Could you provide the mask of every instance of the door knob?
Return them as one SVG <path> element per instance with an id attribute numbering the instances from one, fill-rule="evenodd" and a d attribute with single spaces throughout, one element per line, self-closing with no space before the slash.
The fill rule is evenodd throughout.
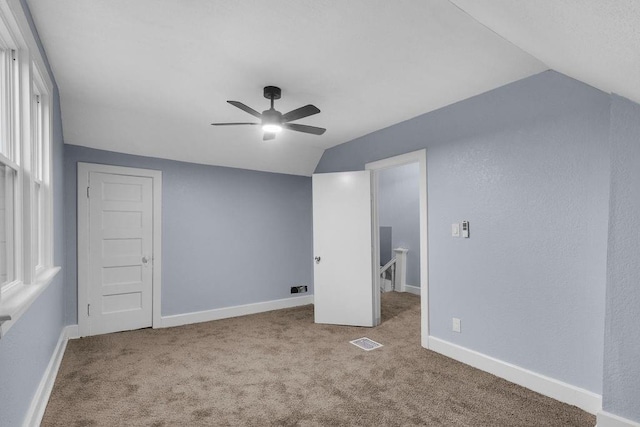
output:
<path id="1" fill-rule="evenodd" d="M 143 264 L 147 264 L 149 262 L 149 258 L 145 256 L 142 257 L 142 262 Z"/>
<path id="2" fill-rule="evenodd" d="M 321 260 L 321 257 L 320 256 L 316 256 L 315 259 L 316 264 L 319 264 Z"/>

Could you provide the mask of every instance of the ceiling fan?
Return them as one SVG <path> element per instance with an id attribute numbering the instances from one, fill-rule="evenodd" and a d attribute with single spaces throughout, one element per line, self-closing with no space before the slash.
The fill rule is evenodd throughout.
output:
<path id="1" fill-rule="evenodd" d="M 263 140 L 270 140 L 275 138 L 276 134 L 285 129 L 317 135 L 321 135 L 327 130 L 319 127 L 293 123 L 290 122 L 319 113 L 321 111 L 315 106 L 310 104 L 283 114 L 274 109 L 274 100 L 281 98 L 281 88 L 273 86 L 266 86 L 264 89 L 264 97 L 270 100 L 270 109 L 266 110 L 261 113 L 238 101 L 226 101 L 230 104 L 262 120 L 260 123 L 245 122 L 235 123 L 212 123 L 212 125 L 218 126 L 241 125 L 261 125 L 264 132 Z"/>

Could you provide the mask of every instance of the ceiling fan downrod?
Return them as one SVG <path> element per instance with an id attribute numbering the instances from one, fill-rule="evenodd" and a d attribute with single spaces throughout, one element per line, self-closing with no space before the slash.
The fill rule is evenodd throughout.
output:
<path id="1" fill-rule="evenodd" d="M 270 109 L 274 109 L 274 100 L 280 99 L 281 97 L 281 90 L 279 87 L 273 86 L 266 86 L 263 91 L 264 97 L 270 100 Z"/>

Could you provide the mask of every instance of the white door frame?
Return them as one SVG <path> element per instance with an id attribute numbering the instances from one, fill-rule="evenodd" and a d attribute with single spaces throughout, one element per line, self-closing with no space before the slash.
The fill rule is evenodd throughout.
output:
<path id="1" fill-rule="evenodd" d="M 373 183 L 372 190 L 372 216 L 374 255 L 374 266 L 379 266 L 380 262 L 378 202 L 378 172 L 382 170 L 411 163 L 419 163 L 419 180 L 420 232 L 420 286 L 421 308 L 421 344 L 424 348 L 428 348 L 429 327 L 428 278 L 428 230 L 427 201 L 427 175 L 426 148 L 415 151 L 365 164 L 365 169 L 373 171 L 372 177 Z M 379 318 L 380 314 L 380 274 L 376 274 L 374 281 L 374 314 Z"/>
<path id="2" fill-rule="evenodd" d="M 162 172 L 157 170 L 151 170 L 90 163 L 78 162 L 77 167 L 77 258 L 78 290 L 78 325 L 80 337 L 89 335 L 89 320 L 86 308 L 88 303 L 89 273 L 89 240 L 90 236 L 89 223 L 89 198 L 87 197 L 90 173 L 94 172 L 130 176 L 147 177 L 152 179 L 153 202 L 153 252 L 152 275 L 152 328 L 161 328 L 161 283 L 162 261 L 161 243 L 162 229 L 161 211 L 162 201 Z"/>

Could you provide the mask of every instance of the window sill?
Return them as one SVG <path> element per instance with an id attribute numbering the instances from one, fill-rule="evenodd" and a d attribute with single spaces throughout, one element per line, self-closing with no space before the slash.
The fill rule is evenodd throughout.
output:
<path id="1" fill-rule="evenodd" d="M 27 284 L 21 283 L 3 292 L 0 301 L 0 338 L 2 338 L 7 332 L 26 311 L 42 292 L 50 285 L 54 278 L 61 269 L 61 267 L 52 267 L 42 271 L 34 284 Z"/>

